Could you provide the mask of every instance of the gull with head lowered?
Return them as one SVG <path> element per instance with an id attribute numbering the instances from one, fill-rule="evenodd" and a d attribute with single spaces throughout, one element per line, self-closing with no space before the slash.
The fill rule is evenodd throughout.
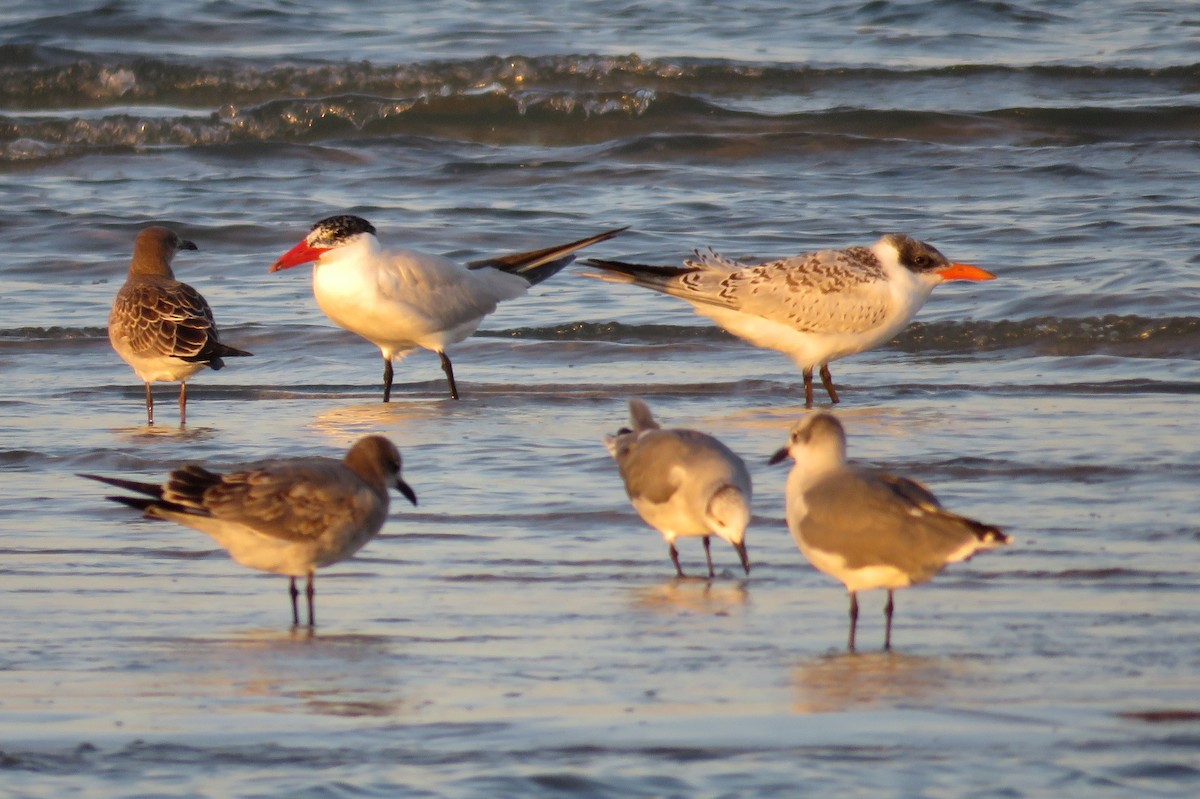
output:
<path id="1" fill-rule="evenodd" d="M 744 537 L 751 517 L 750 504 L 752 495 L 751 478 L 743 460 L 712 436 L 689 429 L 662 429 L 643 400 L 636 398 L 629 400 L 633 429 L 623 428 L 603 441 L 616 462 L 632 504 L 644 520 L 662 533 L 678 576 L 684 577 L 675 543 L 678 537 L 702 537 L 710 578 L 714 576 L 709 537 L 715 535 L 728 541 L 736 550 L 747 575 L 750 568 Z"/>

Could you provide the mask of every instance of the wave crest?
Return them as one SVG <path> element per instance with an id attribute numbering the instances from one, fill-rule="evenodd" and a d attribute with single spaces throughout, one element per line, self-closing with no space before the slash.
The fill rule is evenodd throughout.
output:
<path id="1" fill-rule="evenodd" d="M 868 67 L 831 68 L 707 59 L 642 59 L 637 56 L 572 55 L 470 59 L 407 64 L 341 63 L 265 63 L 225 59 L 202 62 L 61 53 L 0 45 L 0 52 L 0 159 L 12 161 L 72 155 L 102 148 L 217 145 L 235 142 L 293 142 L 398 134 L 431 135 L 488 143 L 516 138 L 552 145 L 601 140 L 617 146 L 639 137 L 703 133 L 741 142 L 774 137 L 762 153 L 815 134 L 842 139 L 847 147 L 896 138 L 961 144 L 965 141 L 1072 144 L 1107 139 L 1118 141 L 1178 140 L 1195 128 L 1195 105 L 1130 104 L 1129 96 L 1189 98 L 1200 75 L 1200 64 L 1154 70 L 1057 66 L 1019 67 L 984 65 L 906 70 Z M 997 85 L 996 105 L 945 110 L 939 99 L 963 82 Z M 1095 107 L 1040 105 L 1064 81 L 1090 86 L 1072 95 L 1097 97 Z M 906 110 L 894 107 L 897 96 L 910 98 Z"/>

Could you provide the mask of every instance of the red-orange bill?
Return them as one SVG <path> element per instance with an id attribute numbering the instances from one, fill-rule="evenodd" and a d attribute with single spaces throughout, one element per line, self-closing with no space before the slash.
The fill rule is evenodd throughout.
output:
<path id="1" fill-rule="evenodd" d="M 953 263 L 948 267 L 938 270 L 938 274 L 945 280 L 961 280 L 978 281 L 991 280 L 997 278 L 994 274 L 971 264 L 959 263 Z"/>
<path id="2" fill-rule="evenodd" d="M 268 271 L 273 272 L 307 263 L 318 259 L 322 253 L 326 252 L 328 248 L 311 247 L 306 241 L 301 241 L 276 261 Z"/>

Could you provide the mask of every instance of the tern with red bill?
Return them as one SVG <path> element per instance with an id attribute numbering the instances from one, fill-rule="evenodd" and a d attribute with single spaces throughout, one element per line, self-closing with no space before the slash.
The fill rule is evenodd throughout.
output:
<path id="1" fill-rule="evenodd" d="M 166 227 L 154 226 L 143 229 L 138 235 L 127 279 L 117 294 L 109 318 L 108 331 L 111 344 L 119 356 L 129 364 L 144 382 L 148 425 L 154 425 L 152 382 L 179 382 L 180 425 L 186 425 L 187 380 L 204 366 L 219 371 L 224 365 L 223 357 L 250 357 L 251 353 L 221 343 L 211 308 L 203 296 L 191 286 L 175 279 L 170 265 L 178 250 L 197 250 L 197 246 Z"/>
<path id="2" fill-rule="evenodd" d="M 415 506 L 418 498 L 401 476 L 401 456 L 394 444 L 384 436 L 370 435 L 356 441 L 342 460 L 322 457 L 300 457 L 263 461 L 225 474 L 192 464 L 172 471 L 163 485 L 88 474 L 78 475 L 132 492 L 137 496 L 118 495 L 107 498 L 143 512 L 146 518 L 172 521 L 210 535 L 238 563 L 249 568 L 288 576 L 294 626 L 299 624 L 297 577 L 307 577 L 308 626 L 314 627 L 314 570 L 349 558 L 376 535 L 388 517 L 389 487 L 394 487 Z"/>
<path id="3" fill-rule="evenodd" d="M 318 221 L 303 240 L 277 260 L 269 271 L 277 271 L 313 261 L 313 289 L 318 305 L 333 322 L 379 346 L 385 361 L 383 402 L 389 402 L 393 378 L 393 361 L 420 347 L 438 353 L 453 399 L 460 397 L 446 348 L 470 336 L 501 301 L 521 297 L 531 286 L 550 278 L 573 260 L 575 251 L 611 238 L 627 228 L 611 230 L 566 244 L 471 262 L 463 265 L 441 256 L 404 249 L 385 250 L 377 239 L 375 226 L 359 216 L 339 215 Z"/>
<path id="4" fill-rule="evenodd" d="M 849 650 L 854 651 L 858 612 L 857 592 L 880 588 L 887 589 L 885 649 L 890 649 L 895 589 L 929 581 L 948 564 L 969 559 L 974 554 L 1011 543 L 1011 538 L 999 529 L 946 510 L 926 487 L 908 478 L 852 467 L 846 463 L 846 438 L 843 426 L 834 415 L 819 411 L 793 425 L 788 443 L 769 460 L 773 466 L 790 456 L 796 460 L 786 481 L 786 516 L 789 530 L 802 553 L 815 568 L 842 582 L 850 594 Z"/>
<path id="5" fill-rule="evenodd" d="M 759 347 L 774 349 L 790 355 L 803 371 L 806 406 L 813 406 L 813 370 L 818 369 L 825 389 L 832 403 L 840 402 L 827 364 L 836 359 L 868 350 L 892 338 L 912 319 L 938 284 L 951 280 L 993 280 L 995 275 L 971 264 L 953 263 L 932 246 L 902 233 L 887 234 L 872 246 L 810 252 L 757 265 L 725 258 L 711 250 L 697 252 L 680 267 L 642 265 L 616 261 L 589 259 L 583 264 L 603 271 L 588 276 L 619 283 L 629 283 L 685 299 L 692 304 L 696 312 L 711 319 L 727 331 Z"/>

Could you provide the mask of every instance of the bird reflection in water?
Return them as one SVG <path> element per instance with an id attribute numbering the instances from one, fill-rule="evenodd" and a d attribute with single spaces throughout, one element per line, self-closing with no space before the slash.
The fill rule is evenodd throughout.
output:
<path id="1" fill-rule="evenodd" d="M 862 654 L 836 653 L 808 659 L 793 668 L 790 677 L 794 695 L 793 710 L 797 713 L 828 713 L 911 704 L 943 699 L 952 686 L 964 684 L 966 663 L 945 658 L 910 655 L 893 652 L 871 652 Z"/>
<path id="2" fill-rule="evenodd" d="M 196 669 L 184 683 L 173 670 L 171 675 L 177 686 L 186 684 L 190 691 L 212 697 L 226 696 L 246 705 L 244 711 L 346 717 L 394 717 L 402 714 L 408 706 L 402 695 L 403 681 L 398 673 L 381 673 L 380 666 L 394 660 L 393 638 L 363 634 L 324 635 L 304 627 L 281 633 L 263 630 L 250 631 L 225 639 L 207 641 L 202 648 L 193 640 L 179 642 L 188 644 L 187 653 L 180 651 L 180 659 Z"/>
<path id="3" fill-rule="evenodd" d="M 708 615 L 723 615 L 742 607 L 748 602 L 747 581 L 716 581 L 704 578 L 685 578 L 672 579 L 653 586 L 638 589 L 635 595 L 635 604 L 638 608 L 662 612 L 675 613 L 681 612 Z"/>

